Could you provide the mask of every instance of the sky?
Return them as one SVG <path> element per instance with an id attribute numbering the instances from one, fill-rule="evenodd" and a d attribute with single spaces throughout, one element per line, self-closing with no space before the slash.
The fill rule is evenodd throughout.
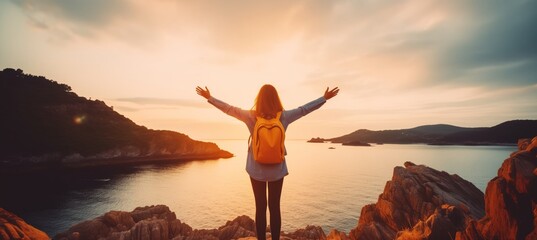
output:
<path id="1" fill-rule="evenodd" d="M 440 1 L 402 0 L 342 0 L 248 1 L 102 0 L 0 0 L 0 68 L 19 68 L 32 75 L 40 75 L 71 86 L 74 92 L 87 98 L 103 100 L 121 114 L 148 128 L 173 130 L 184 133 L 195 139 L 247 139 L 249 134 L 244 124 L 222 113 L 196 94 L 195 86 L 207 86 L 213 96 L 237 107 L 250 110 L 260 86 L 270 83 L 277 88 L 285 109 L 293 109 L 322 96 L 326 87 L 338 86 L 341 90 L 338 96 L 330 100 L 320 109 L 292 124 L 287 131 L 287 138 L 336 137 L 360 129 L 380 130 L 409 128 L 421 125 L 444 123 L 466 127 L 489 127 L 512 119 L 537 119 L 537 1 L 465 0 Z"/>

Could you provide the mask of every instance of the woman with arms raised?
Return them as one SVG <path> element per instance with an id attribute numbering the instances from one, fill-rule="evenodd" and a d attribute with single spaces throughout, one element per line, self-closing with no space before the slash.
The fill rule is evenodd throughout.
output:
<path id="1" fill-rule="evenodd" d="M 249 174 L 256 204 L 256 215 L 255 219 L 256 225 L 257 238 L 261 240 L 265 240 L 267 197 L 267 184 L 268 186 L 268 205 L 270 213 L 270 224 L 271 236 L 273 240 L 279 239 L 281 226 L 280 200 L 283 183 L 283 178 L 288 175 L 288 171 L 284 155 L 286 154 L 285 147 L 281 148 L 281 159 L 277 159 L 269 160 L 270 163 L 260 161 L 260 151 L 265 151 L 256 149 L 258 140 L 254 139 L 259 135 L 269 135 L 274 134 L 273 127 L 265 128 L 265 132 L 254 133 L 254 131 L 258 131 L 260 123 L 272 122 L 276 121 L 278 126 L 283 127 L 283 131 L 287 130 L 288 125 L 311 112 L 321 107 L 325 102 L 338 94 L 339 90 L 337 87 L 330 90 L 327 88 L 323 96 L 300 107 L 290 110 L 284 110 L 277 92 L 273 86 L 268 84 L 261 87 L 255 101 L 254 107 L 250 110 L 245 110 L 232 106 L 211 96 L 210 91 L 206 88 L 196 87 L 197 94 L 205 98 L 213 105 L 225 113 L 238 119 L 246 124 L 251 135 L 255 135 L 249 145 L 246 166 L 246 170 Z M 281 133 L 282 147 L 285 133 Z"/>

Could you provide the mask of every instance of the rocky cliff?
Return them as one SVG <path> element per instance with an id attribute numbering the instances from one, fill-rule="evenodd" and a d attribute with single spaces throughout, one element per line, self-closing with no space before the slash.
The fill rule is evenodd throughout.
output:
<path id="1" fill-rule="evenodd" d="M 58 234 L 54 239 L 63 240 L 91 240 L 95 239 L 110 240 L 115 240 L 120 239 L 127 240 L 136 239 L 159 240 L 177 239 L 184 240 L 216 240 L 239 239 L 255 239 L 255 224 L 253 220 L 246 216 L 240 216 L 220 227 L 216 229 L 195 229 L 177 219 L 175 213 L 171 212 L 167 206 L 161 205 L 137 208 L 133 212 L 112 211 L 94 219 L 77 224 L 65 232 Z M 282 239 L 327 239 L 321 228 L 316 226 L 308 226 L 304 229 L 301 229 L 291 233 L 283 233 Z"/>
<path id="2" fill-rule="evenodd" d="M 435 213 L 447 215 L 464 213 L 464 215 L 474 219 L 484 217 L 484 202 L 483 193 L 472 184 L 457 175 L 451 175 L 445 172 L 436 170 L 423 165 L 416 165 L 410 162 L 406 162 L 404 167 L 395 167 L 392 179 L 386 183 L 384 191 L 379 197 L 377 203 L 363 206 L 358 224 L 349 234 L 352 239 L 394 239 L 399 231 L 411 228 L 417 224 L 427 224 L 429 217 Z M 456 228 L 452 228 L 453 237 Z"/>
<path id="3" fill-rule="evenodd" d="M 532 139 L 522 139 L 518 141 L 519 150 L 506 159 L 498 171 L 498 175 L 489 182 L 484 195 L 470 183 L 455 175 L 451 175 L 423 166 L 417 166 L 409 162 L 405 163 L 405 168 L 395 167 L 392 180 L 387 183 L 384 192 L 380 195 L 377 203 L 365 206 L 362 210 L 358 226 L 349 233 L 351 239 L 445 239 L 474 240 L 499 239 L 537 239 L 537 136 Z"/>
<path id="4" fill-rule="evenodd" d="M 5 173 L 20 170 L 56 167 L 76 167 L 162 161 L 224 158 L 233 156 L 228 152 L 221 150 L 216 144 L 194 140 L 181 133 L 170 131 L 153 130 L 137 124 L 117 112 L 103 101 L 87 99 L 74 93 L 69 86 L 42 77 L 25 74 L 22 70 L 4 69 L 0 74 L 0 133 L 0 171 Z"/>
<path id="5" fill-rule="evenodd" d="M 47 234 L 37 229 L 30 225 L 20 218 L 12 213 L 0 208 L 0 240 L 18 239 L 31 240 L 46 240 L 50 239 Z"/>
<path id="6" fill-rule="evenodd" d="M 537 136 L 532 139 L 521 139 L 518 143 L 519 151 L 512 154 L 510 158 L 506 159 L 498 171 L 498 175 L 489 182 L 485 194 L 485 209 L 486 215 L 482 218 L 476 221 L 472 221 L 466 229 L 466 230 L 457 234 L 457 239 L 537 239 Z"/>

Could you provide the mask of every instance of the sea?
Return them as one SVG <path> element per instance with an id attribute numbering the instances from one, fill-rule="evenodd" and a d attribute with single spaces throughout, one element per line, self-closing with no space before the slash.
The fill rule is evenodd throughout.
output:
<path id="1" fill-rule="evenodd" d="M 197 229 L 214 229 L 241 215 L 255 216 L 255 205 L 249 177 L 245 170 L 247 147 L 247 140 L 208 140 L 233 153 L 234 157 L 227 159 L 193 161 L 165 164 L 148 164 L 144 165 L 85 169 L 43 173 L 4 178 L 0 181 L 0 207 L 15 213 L 34 226 L 46 232 L 52 237 L 77 223 L 94 218 L 112 210 L 132 211 L 135 207 L 164 204 L 176 213 L 178 219 Z M 329 143 L 309 143 L 304 140 L 286 140 L 288 170 L 290 174 L 284 180 L 281 200 L 282 230 L 288 232 L 311 225 L 319 225 L 327 233 L 334 228 L 347 233 L 356 226 L 363 206 L 376 202 L 386 183 L 391 179 L 394 167 L 403 165 L 405 161 L 426 165 L 452 174 L 456 174 L 469 181 L 484 192 L 489 180 L 496 176 L 498 169 L 511 152 L 516 151 L 516 146 L 435 146 L 420 144 L 385 144 L 368 147 L 356 146 L 345 146 Z"/>

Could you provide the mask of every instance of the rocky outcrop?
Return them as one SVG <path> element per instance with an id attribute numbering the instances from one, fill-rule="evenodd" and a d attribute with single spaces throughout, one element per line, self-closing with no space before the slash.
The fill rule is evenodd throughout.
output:
<path id="1" fill-rule="evenodd" d="M 78 153 L 57 158 L 63 168 L 76 168 L 102 166 L 123 165 L 129 165 L 145 163 L 166 163 L 183 161 L 217 159 L 233 157 L 233 154 L 219 148 L 215 143 L 207 142 L 200 142 L 189 144 L 178 144 L 172 140 L 169 141 L 179 146 L 164 146 L 164 143 L 158 145 L 151 141 L 148 149 L 143 149 L 132 146 L 127 146 L 119 148 L 110 149 L 95 155 L 83 156 Z"/>
<path id="2" fill-rule="evenodd" d="M 466 222 L 484 216 L 484 202 L 483 193 L 472 184 L 457 175 L 451 175 L 445 172 L 436 170 L 423 165 L 416 165 L 410 162 L 406 162 L 404 167 L 395 167 L 392 180 L 387 182 L 384 191 L 380 196 L 377 203 L 363 206 L 357 227 L 350 232 L 349 236 L 353 239 L 393 239 L 399 236 L 403 239 L 409 234 L 396 234 L 400 231 L 411 229 L 417 225 L 416 232 L 429 226 L 433 228 L 446 227 L 446 231 L 454 235 L 456 231 L 464 228 Z M 452 226 L 444 225 L 453 218 Z"/>
<path id="3" fill-rule="evenodd" d="M 457 232 L 464 231 L 472 219 L 464 210 L 458 207 L 445 204 L 439 208 L 430 216 L 424 221 L 420 220 L 411 230 L 407 230 L 399 231 L 396 236 L 397 240 L 416 239 L 447 240 L 452 240 L 456 236 Z"/>
<path id="4" fill-rule="evenodd" d="M 246 239 L 255 239 L 255 223 L 249 216 L 240 216 L 220 227 L 216 229 L 195 229 L 177 219 L 175 213 L 171 212 L 167 206 L 161 205 L 136 208 L 133 212 L 115 211 L 111 211 L 99 217 L 75 225 L 68 230 L 57 235 L 54 239 L 65 240 L 91 240 L 95 239 L 110 240 L 135 240 L 139 239 L 156 240 L 165 240 L 169 239 L 186 240 L 207 240 Z M 282 239 L 286 239 L 290 240 L 297 239 L 327 239 L 321 227 L 315 226 L 309 226 L 291 233 L 282 233 Z M 343 238 L 327 238 L 330 239 L 345 239 Z"/>
<path id="5" fill-rule="evenodd" d="M 493 239 L 537 239 L 537 136 L 532 139 L 522 139 L 518 141 L 519 150 L 506 159 L 498 171 L 498 175 L 488 183 L 485 195 L 480 198 L 485 200 L 480 202 L 477 193 L 456 175 L 450 175 L 422 166 L 418 171 L 412 163 L 405 163 L 406 169 L 396 167 L 392 181 L 388 182 L 376 205 L 368 205 L 363 208 L 358 227 L 352 230 L 349 236 L 353 239 L 436 239 L 480 240 Z M 431 187 L 431 182 L 427 182 L 435 175 L 434 183 L 438 187 Z M 441 206 L 437 204 L 443 202 Z"/>
<path id="6" fill-rule="evenodd" d="M 25 222 L 25 221 L 14 214 L 0 207 L 0 240 L 16 239 L 33 240 L 46 240 L 50 239 L 47 234 L 39 230 Z"/>
<path id="7" fill-rule="evenodd" d="M 111 211 L 97 218 L 74 225 L 65 232 L 58 234 L 55 239 L 83 240 L 100 239 L 171 239 L 175 237 L 190 235 L 193 231 L 191 227 L 177 219 L 175 213 L 171 212 L 167 206 L 161 205 L 156 206 L 142 207 L 137 208 L 131 212 L 115 211 Z"/>
<path id="8" fill-rule="evenodd" d="M 306 142 L 313 143 L 324 143 L 325 141 L 325 139 L 318 137 L 314 138 L 312 138 Z"/>
<path id="9" fill-rule="evenodd" d="M 498 171 L 498 176 L 492 179 L 488 184 L 485 195 L 485 206 L 486 216 L 477 221 L 473 221 L 464 231 L 457 234 L 457 239 L 537 239 L 537 169 L 537 136 L 531 140 L 527 139 L 518 140 L 519 151 L 512 154 L 510 158 L 506 159 Z"/>
<path id="10" fill-rule="evenodd" d="M 329 234 L 328 233 L 327 239 L 334 240 L 350 240 L 350 239 L 344 232 L 340 232 L 340 231 L 336 229 L 332 229 Z"/>
<path id="11" fill-rule="evenodd" d="M 303 229 L 299 229 L 294 232 L 290 233 L 284 233 L 281 235 L 289 239 L 295 239 L 297 240 L 302 239 L 306 240 L 307 239 L 327 239 L 325 234 L 323 230 L 320 226 L 316 226 L 308 225 L 307 227 Z"/>

